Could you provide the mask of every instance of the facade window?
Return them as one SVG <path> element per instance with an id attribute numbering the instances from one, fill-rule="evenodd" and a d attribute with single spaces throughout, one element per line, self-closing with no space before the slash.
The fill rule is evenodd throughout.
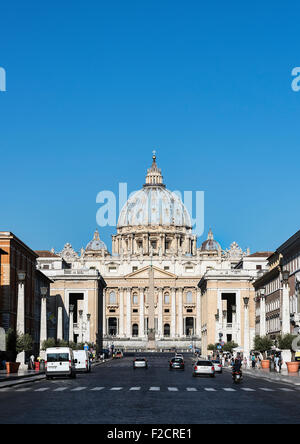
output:
<path id="1" fill-rule="evenodd" d="M 138 267 L 137 266 L 133 266 L 132 268 L 132 272 L 134 272 L 138 271 Z"/>
<path id="2" fill-rule="evenodd" d="M 164 304 L 168 305 L 169 303 L 170 305 L 170 297 L 169 293 L 166 293 L 164 296 Z"/>
<path id="3" fill-rule="evenodd" d="M 170 337 L 170 324 L 165 324 L 164 327 L 164 336 L 166 337 Z"/>
<path id="4" fill-rule="evenodd" d="M 185 269 L 186 272 L 189 273 L 193 273 L 194 269 L 192 266 L 187 266 Z"/>
<path id="5" fill-rule="evenodd" d="M 114 273 L 118 272 L 117 271 L 117 268 L 115 267 L 109 267 L 109 272 Z"/>
<path id="6" fill-rule="evenodd" d="M 116 304 L 117 302 L 116 293 L 113 291 L 112 291 L 109 296 L 109 304 Z"/>
<path id="7" fill-rule="evenodd" d="M 117 336 L 117 318 L 113 317 L 115 318 L 109 318 L 108 323 L 108 330 L 109 336 Z"/>
<path id="8" fill-rule="evenodd" d="M 135 293 L 133 295 L 133 304 L 136 305 L 138 304 L 138 295 L 139 294 Z"/>
<path id="9" fill-rule="evenodd" d="M 139 324 L 133 324 L 132 329 L 132 336 L 134 337 L 138 337 L 139 330 L 138 325 Z"/>
<path id="10" fill-rule="evenodd" d="M 170 267 L 169 266 L 165 266 L 164 269 L 165 271 L 169 271 Z"/>
<path id="11" fill-rule="evenodd" d="M 262 265 L 256 265 L 256 270 L 262 270 Z"/>
<path id="12" fill-rule="evenodd" d="M 186 303 L 190 304 L 193 303 L 193 295 L 191 291 L 189 291 L 186 295 Z"/>

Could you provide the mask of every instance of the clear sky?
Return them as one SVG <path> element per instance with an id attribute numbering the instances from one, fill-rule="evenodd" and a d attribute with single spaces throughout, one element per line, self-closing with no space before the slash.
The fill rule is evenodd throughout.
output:
<path id="1" fill-rule="evenodd" d="M 235 240 L 244 248 L 250 247 L 252 251 L 274 249 L 299 229 L 300 210 L 299 187 L 299 143 L 300 93 L 291 91 L 292 69 L 300 65 L 299 32 L 300 4 L 294 1 L 232 1 L 166 0 L 22 1 L 2 2 L 0 18 L 0 64 L 7 72 L 7 92 L 0 92 L 0 230 L 11 230 L 33 249 L 60 249 L 69 241 L 77 250 L 88 243 L 96 227 L 96 194 L 102 190 L 118 191 L 118 182 L 128 182 L 129 192 L 138 189 L 144 184 L 146 170 L 151 164 L 152 149 L 157 149 L 158 161 L 170 190 L 205 190 L 205 236 L 210 226 L 225 249 Z M 115 232 L 114 228 L 101 228 L 100 235 L 111 249 L 110 235 Z"/>

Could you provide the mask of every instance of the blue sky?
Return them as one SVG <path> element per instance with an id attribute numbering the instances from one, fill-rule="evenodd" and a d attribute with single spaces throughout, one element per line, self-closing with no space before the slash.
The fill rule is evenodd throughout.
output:
<path id="1" fill-rule="evenodd" d="M 96 227 L 96 194 L 102 190 L 117 191 L 119 182 L 128 182 L 129 191 L 139 189 L 144 182 L 146 169 L 151 163 L 152 149 L 157 149 L 159 163 L 169 190 L 205 190 L 205 218 L 206 234 L 210 226 L 225 249 L 235 240 L 244 248 L 255 250 L 273 250 L 299 229 L 300 208 L 299 201 L 299 137 L 300 93 L 291 91 L 292 69 L 300 64 L 299 39 L 299 3 L 278 1 L 214 2 L 166 0 L 66 1 L 29 1 L 8 1 L 0 8 L 0 64 L 7 72 L 7 92 L 0 94 L 0 153 L 1 171 L 0 206 L 0 230 L 11 230 L 34 249 L 61 249 L 68 240 L 77 250 L 88 243 Z M 99 234 L 111 246 L 110 236 L 116 229 L 102 228 Z"/>

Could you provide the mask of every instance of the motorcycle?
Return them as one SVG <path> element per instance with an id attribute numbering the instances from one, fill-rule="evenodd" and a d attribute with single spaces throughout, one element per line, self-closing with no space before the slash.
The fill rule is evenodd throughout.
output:
<path id="1" fill-rule="evenodd" d="M 239 384 L 243 380 L 243 376 L 241 371 L 234 371 L 232 375 L 233 379 L 233 381 L 235 384 Z"/>

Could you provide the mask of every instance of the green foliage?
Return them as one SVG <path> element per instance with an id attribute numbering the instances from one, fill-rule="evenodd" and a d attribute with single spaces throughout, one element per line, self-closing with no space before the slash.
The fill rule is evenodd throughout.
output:
<path id="1" fill-rule="evenodd" d="M 219 344 L 209 344 L 207 348 L 209 351 L 213 351 L 217 350 L 217 345 Z"/>
<path id="2" fill-rule="evenodd" d="M 27 352 L 32 351 L 33 347 L 33 341 L 32 337 L 28 334 L 18 334 L 17 336 L 16 349 L 17 353 L 20 353 L 24 351 Z"/>
<path id="3" fill-rule="evenodd" d="M 44 350 L 44 351 L 48 348 L 56 347 L 56 342 L 55 338 L 48 338 L 47 340 L 43 341 L 42 346 L 42 350 Z"/>
<path id="4" fill-rule="evenodd" d="M 269 337 L 265 336 L 264 337 L 256 336 L 254 340 L 254 344 L 255 350 L 259 352 L 264 353 L 272 348 L 273 344 L 273 342 Z"/>
<path id="5" fill-rule="evenodd" d="M 238 346 L 238 344 L 233 341 L 229 341 L 231 342 L 227 342 L 223 347 L 222 349 L 225 353 L 226 352 L 232 353 L 233 349 L 237 348 Z"/>
<path id="6" fill-rule="evenodd" d="M 278 338 L 278 344 L 280 349 L 283 350 L 289 350 L 293 351 L 292 347 L 292 343 L 295 338 L 298 337 L 295 335 L 287 334 Z"/>

